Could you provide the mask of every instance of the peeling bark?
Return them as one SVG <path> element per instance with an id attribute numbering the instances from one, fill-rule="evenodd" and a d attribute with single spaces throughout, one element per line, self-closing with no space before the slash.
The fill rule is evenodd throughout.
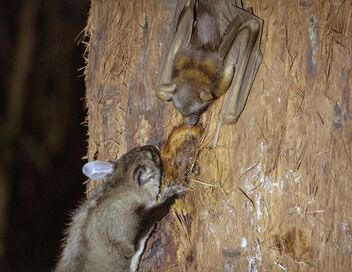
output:
<path id="1" fill-rule="evenodd" d="M 158 101 L 154 93 L 157 72 L 160 64 L 161 51 L 172 15 L 155 1 L 93 1 L 86 31 L 90 37 L 86 76 L 89 135 L 88 159 L 115 159 L 134 146 L 150 143 L 162 145 L 163 159 L 166 167 L 164 185 L 175 181 L 183 183 L 190 189 L 185 200 L 177 202 L 171 213 L 160 222 L 149 241 L 139 271 L 347 271 L 351 266 L 352 205 L 348 195 L 352 192 L 351 175 L 352 131 L 350 105 L 352 29 L 352 3 L 348 1 L 246 1 L 256 15 L 264 20 L 262 44 L 263 59 L 243 113 L 236 125 L 223 127 L 217 149 L 208 148 L 224 98 L 219 99 L 209 111 L 203 115 L 200 124 L 192 130 L 180 126 L 182 119 L 172 106 Z M 98 185 L 90 183 L 89 189 Z"/>

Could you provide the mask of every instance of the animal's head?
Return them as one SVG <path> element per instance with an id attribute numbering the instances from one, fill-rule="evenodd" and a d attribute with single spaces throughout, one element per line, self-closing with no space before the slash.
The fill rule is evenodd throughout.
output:
<path id="1" fill-rule="evenodd" d="M 88 177 L 94 180 L 101 179 L 105 180 L 108 182 L 112 181 L 121 182 L 126 182 L 130 185 L 141 187 L 142 189 L 148 191 L 155 198 L 159 192 L 162 168 L 162 163 L 159 150 L 156 146 L 150 145 L 135 148 L 128 152 L 115 162 L 105 161 L 92 161 L 85 164 L 82 169 L 83 173 Z"/>
<path id="2" fill-rule="evenodd" d="M 195 125 L 198 121 L 201 114 L 205 112 L 214 99 L 212 94 L 208 91 L 204 90 L 196 90 L 192 85 L 185 83 L 178 86 L 174 83 L 172 84 L 164 84 L 160 86 L 157 93 L 159 98 L 165 101 L 172 101 L 177 111 L 181 113 L 184 119 L 185 124 L 191 127 Z"/>

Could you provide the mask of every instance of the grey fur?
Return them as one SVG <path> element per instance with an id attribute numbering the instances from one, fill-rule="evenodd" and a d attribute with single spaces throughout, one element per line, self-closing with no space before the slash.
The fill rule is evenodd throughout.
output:
<path id="1" fill-rule="evenodd" d="M 177 186 L 169 187 L 160 202 L 157 203 L 157 197 L 159 193 L 162 165 L 158 149 L 154 146 L 143 146 L 132 150 L 115 162 L 115 171 L 107 177 L 101 188 L 89 199 L 84 202 L 74 213 L 71 224 L 67 231 L 67 235 L 61 257 L 54 272 L 109 272 L 136 271 L 138 266 L 139 258 L 143 251 L 144 245 L 155 223 L 165 215 L 175 200 L 185 192 L 184 188 Z"/>

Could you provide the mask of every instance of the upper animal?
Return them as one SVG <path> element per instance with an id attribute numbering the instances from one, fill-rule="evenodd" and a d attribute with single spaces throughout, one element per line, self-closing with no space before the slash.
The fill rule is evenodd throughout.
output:
<path id="1" fill-rule="evenodd" d="M 230 93 L 227 98 L 221 118 L 224 123 L 235 123 L 243 109 L 254 78 L 262 58 L 259 46 L 262 27 L 262 21 L 249 12 L 242 9 L 242 3 L 238 0 L 178 0 L 176 6 L 175 11 L 166 46 L 164 50 L 162 62 L 158 78 L 157 96 L 163 100 L 172 101 L 176 109 L 183 115 L 185 124 L 192 126 L 196 124 L 200 116 L 209 106 L 213 101 L 230 89 Z"/>
<path id="2" fill-rule="evenodd" d="M 75 212 L 64 243 L 62 255 L 54 272 L 108 272 L 137 271 L 139 259 L 143 251 L 145 243 L 153 227 L 167 212 L 176 199 L 186 191 L 179 186 L 170 186 L 163 192 L 161 200 L 157 202 L 160 185 L 162 166 L 159 150 L 154 146 L 143 146 L 134 149 L 124 155 L 116 162 L 95 161 L 87 163 L 83 168 L 83 172 L 92 179 L 106 179 L 101 188 L 90 198 L 83 203 Z"/>

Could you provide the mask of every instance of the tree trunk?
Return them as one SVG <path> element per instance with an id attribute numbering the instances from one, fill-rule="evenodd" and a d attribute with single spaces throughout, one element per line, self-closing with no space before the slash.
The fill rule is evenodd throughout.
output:
<path id="1" fill-rule="evenodd" d="M 351 153 L 352 125 L 350 85 L 351 87 L 352 7 L 351 1 L 286 1 L 254 0 L 246 2 L 246 7 L 253 7 L 254 14 L 264 20 L 262 43 L 263 61 L 260 67 L 245 108 L 237 124 L 223 127 L 217 149 L 208 149 L 224 99 L 220 98 L 203 116 L 197 127 L 190 129 L 181 126 L 182 118 L 171 105 L 160 102 L 154 93 L 161 53 L 172 14 L 155 0 L 133 1 L 93 0 L 87 28 L 89 37 L 86 74 L 89 139 L 88 159 L 116 159 L 132 147 L 149 143 L 162 145 L 162 155 L 165 166 L 164 185 L 178 181 L 190 189 L 185 199 L 176 203 L 170 214 L 159 223 L 149 241 L 139 271 L 348 271 L 352 265 L 352 203 L 349 198 L 352 191 Z M 91 189 L 97 185 L 91 183 L 87 186 Z"/>

